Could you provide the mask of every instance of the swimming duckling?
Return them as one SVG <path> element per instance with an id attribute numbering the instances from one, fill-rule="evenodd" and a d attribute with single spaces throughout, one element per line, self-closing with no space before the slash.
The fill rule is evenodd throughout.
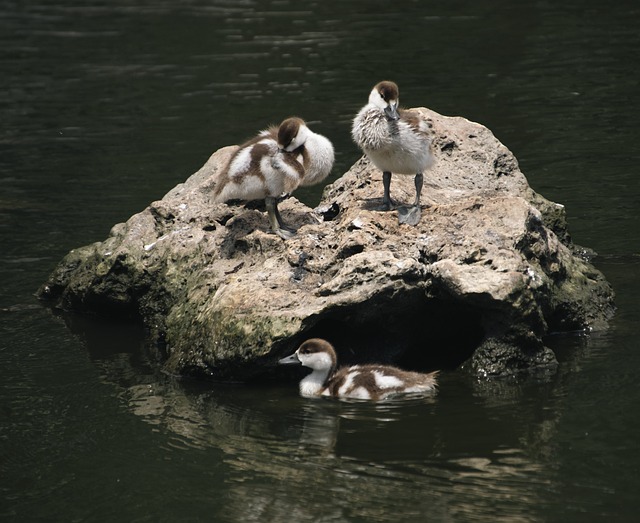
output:
<path id="1" fill-rule="evenodd" d="M 420 199 L 423 182 L 423 171 L 433 164 L 431 149 L 431 134 L 428 124 L 415 112 L 399 109 L 399 90 L 397 85 L 390 81 L 382 81 L 375 86 L 370 93 L 368 103 L 359 112 L 353 121 L 352 138 L 376 167 L 383 171 L 383 182 L 384 192 L 381 210 L 390 211 L 394 206 L 390 196 L 391 173 L 415 175 L 416 197 L 413 206 L 407 209 L 403 207 L 398 209 L 400 223 L 417 224 L 421 216 Z"/>
<path id="2" fill-rule="evenodd" d="M 290 194 L 300 185 L 309 185 L 320 182 L 328 175 L 333 165 L 334 157 L 333 147 L 328 139 L 311 131 L 302 119 L 295 117 L 285 119 L 278 127 L 271 127 L 260 132 L 257 136 L 240 146 L 219 176 L 213 195 L 214 202 L 223 202 L 233 199 L 251 200 L 264 199 L 272 231 L 284 239 L 289 239 L 295 233 L 295 229 L 285 225 L 278 210 L 278 198 L 284 194 Z"/>
<path id="3" fill-rule="evenodd" d="M 379 400 L 396 395 L 414 393 L 428 393 L 436 391 L 436 379 L 437 371 L 427 374 L 405 371 L 392 366 L 371 364 L 337 368 L 337 358 L 333 346 L 324 339 L 315 338 L 306 341 L 290 356 L 279 360 L 279 364 L 299 364 L 313 369 L 312 373 L 302 379 L 299 385 L 300 394 L 305 397 L 328 396 L 342 398 Z"/>

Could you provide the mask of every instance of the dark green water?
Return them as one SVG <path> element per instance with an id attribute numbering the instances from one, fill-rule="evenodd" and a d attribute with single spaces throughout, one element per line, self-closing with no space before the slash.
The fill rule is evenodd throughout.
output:
<path id="1" fill-rule="evenodd" d="M 209 1 L 72 0 L 24 2 L 0 0 L 0 516 L 8 521 L 527 521 L 634 521 L 640 508 L 640 347 L 635 333 L 640 316 L 640 192 L 639 181 L 640 6 L 635 2 L 521 2 Z M 56 316 L 38 304 L 32 294 L 65 253 L 76 247 L 104 239 L 112 225 L 139 211 L 197 170 L 218 147 L 238 142 L 286 116 L 297 113 L 333 141 L 337 152 L 336 178 L 360 156 L 349 137 L 350 121 L 376 81 L 385 78 L 397 80 L 405 106 L 425 106 L 447 115 L 461 115 L 486 125 L 515 153 L 532 186 L 548 198 L 566 205 L 574 240 L 599 252 L 596 263 L 616 288 L 619 311 L 608 332 L 550 338 L 561 364 L 553 376 L 509 382 L 474 382 L 454 372 L 443 375 L 439 395 L 431 400 L 372 405 L 303 400 L 292 385 L 225 386 L 177 381 L 157 372 L 136 327 Z M 297 194 L 309 204 L 320 198 L 317 190 Z"/>

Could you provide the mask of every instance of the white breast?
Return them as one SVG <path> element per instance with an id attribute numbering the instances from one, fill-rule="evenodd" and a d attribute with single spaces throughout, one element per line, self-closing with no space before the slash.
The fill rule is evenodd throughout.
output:
<path id="1" fill-rule="evenodd" d="M 299 388 L 300 395 L 304 397 L 313 397 L 321 395 L 328 395 L 324 385 L 327 375 L 327 371 L 321 371 L 315 370 L 300 381 Z"/>
<path id="2" fill-rule="evenodd" d="M 380 110 L 371 105 L 367 105 L 356 116 L 352 129 L 352 137 L 379 170 L 400 174 L 414 174 L 425 171 L 432 163 L 432 157 L 430 153 L 430 141 L 424 134 L 417 132 L 405 121 L 389 122 Z M 420 123 L 421 129 L 427 129 L 426 124 Z"/>

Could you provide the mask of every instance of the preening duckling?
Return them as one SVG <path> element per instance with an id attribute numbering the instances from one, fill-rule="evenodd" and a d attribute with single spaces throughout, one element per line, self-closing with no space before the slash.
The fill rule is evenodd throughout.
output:
<path id="1" fill-rule="evenodd" d="M 278 199 L 284 194 L 291 194 L 299 185 L 312 185 L 325 179 L 331 170 L 334 159 L 333 147 L 328 139 L 311 131 L 302 119 L 295 117 L 285 119 L 278 127 L 271 127 L 261 132 L 255 137 L 239 147 L 219 176 L 213 195 L 214 202 L 224 202 L 234 199 L 249 200 L 264 199 L 272 231 L 284 239 L 289 239 L 296 230 L 285 225 L 277 207 Z"/>

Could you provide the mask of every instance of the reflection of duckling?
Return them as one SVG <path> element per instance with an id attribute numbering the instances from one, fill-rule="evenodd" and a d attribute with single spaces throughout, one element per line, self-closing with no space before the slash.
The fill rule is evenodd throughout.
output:
<path id="1" fill-rule="evenodd" d="M 423 171 L 432 164 L 431 145 L 431 135 L 428 125 L 417 113 L 398 109 L 399 97 L 398 87 L 394 82 L 384 81 L 377 84 L 370 93 L 368 104 L 363 107 L 353 121 L 352 132 L 353 139 L 376 167 L 383 171 L 383 184 L 384 190 L 382 210 L 390 210 L 394 207 L 390 195 L 391 173 L 415 175 L 416 198 L 412 207 L 407 211 L 403 208 L 399 210 L 400 222 L 415 225 L 420 221 L 420 198 L 423 181 Z"/>
<path id="2" fill-rule="evenodd" d="M 306 341 L 290 356 L 279 360 L 278 364 L 301 364 L 314 370 L 300 381 L 300 394 L 305 397 L 328 396 L 343 398 L 379 400 L 391 396 L 414 393 L 430 393 L 436 390 L 436 371 L 428 374 L 404 371 L 391 366 L 370 364 L 338 368 L 335 350 L 330 343 L 322 339 L 315 338 Z"/>
<path id="3" fill-rule="evenodd" d="M 285 120 L 279 126 L 262 131 L 255 137 L 241 146 L 234 154 L 218 179 L 213 195 L 214 202 L 223 202 L 233 199 L 252 200 L 264 198 L 271 227 L 274 232 L 284 239 L 290 238 L 296 230 L 284 225 L 277 207 L 277 200 L 283 194 L 292 192 L 300 185 L 311 185 L 319 182 L 327 177 L 333 165 L 334 153 L 331 142 L 323 136 L 312 132 L 300 118 L 293 117 Z"/>

